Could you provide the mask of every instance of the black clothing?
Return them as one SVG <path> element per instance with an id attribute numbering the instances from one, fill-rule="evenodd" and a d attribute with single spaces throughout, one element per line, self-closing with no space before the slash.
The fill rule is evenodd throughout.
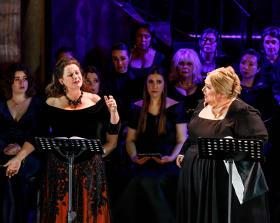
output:
<path id="1" fill-rule="evenodd" d="M 276 61 L 272 64 L 264 55 L 263 60 L 263 61 L 260 73 L 262 74 L 261 77 L 261 82 L 267 87 L 271 88 L 274 96 L 278 103 L 279 105 L 280 103 L 280 57 L 278 57 Z"/>
<path id="2" fill-rule="evenodd" d="M 176 84 L 171 82 L 169 86 L 168 84 L 168 96 L 173 99 L 184 103 L 184 111 L 187 122 L 189 122 L 191 118 L 193 113 L 199 102 L 203 97 L 202 86 L 203 88 L 202 84 L 198 84 L 197 87 L 197 88 L 194 93 L 190 95 L 186 95 L 186 96 L 182 94 L 176 89 L 175 85 Z"/>
<path id="3" fill-rule="evenodd" d="M 198 156 L 197 137 L 214 137 L 216 138 L 230 136 L 234 138 L 250 138 L 267 140 L 268 137 L 266 129 L 260 118 L 259 112 L 239 99 L 236 99 L 230 106 L 225 118 L 221 120 L 212 120 L 199 117 L 199 113 L 203 108 L 203 101 L 199 104 L 189 125 L 189 137 L 182 152 L 185 156 L 182 166 L 178 184 L 177 223 L 223 223 L 227 222 L 227 211 L 228 175 L 223 161 L 200 159 Z M 260 164 L 256 162 L 242 161 L 235 162 L 235 163 L 242 180 L 244 187 L 243 199 L 244 203 L 240 204 L 233 188 L 232 207 L 232 223 L 246 222 L 255 223 L 269 223 L 268 210 L 266 202 L 266 193 L 268 190 L 266 183 Z"/>
<path id="4" fill-rule="evenodd" d="M 0 215 L 0 222 L 11 223 L 27 223 L 28 213 L 32 208 L 36 210 L 36 200 L 38 185 L 41 162 L 36 153 L 33 153 L 25 159 L 18 173 L 11 178 L 6 177 L 5 174 L 6 168 L 0 168 L 1 180 L 3 185 L 0 192 L 0 208 L 1 206 Z M 19 121 L 14 120 L 10 112 L 6 102 L 0 102 L 0 149 L 1 165 L 13 157 L 4 154 L 3 150 L 8 144 L 15 143 L 19 144 L 21 146 L 29 139 L 35 136 L 38 130 L 39 115 L 42 108 L 42 100 L 36 97 L 33 97 L 27 110 L 23 116 L 21 117 Z"/>
<path id="5" fill-rule="evenodd" d="M 184 123 L 186 122 L 183 111 L 184 111 L 184 103 L 177 103 L 167 108 L 166 109 L 166 133 L 164 134 L 158 135 L 158 123 L 159 115 L 153 115 L 149 113 L 147 115 L 147 123 L 145 132 L 137 135 L 137 139 L 136 143 L 137 153 L 160 153 L 163 155 L 170 155 L 176 143 L 176 123 Z M 133 104 L 131 110 L 131 114 L 128 126 L 133 129 L 137 129 L 141 111 L 142 107 L 136 104 Z"/>
<path id="6" fill-rule="evenodd" d="M 73 168 L 73 210 L 77 215 L 74 222 L 110 222 L 110 216 L 108 204 L 107 189 L 104 166 L 103 160 L 101 154 L 88 154 L 86 158 L 76 163 Z M 79 110 L 66 110 L 47 105 L 45 106 L 43 115 L 44 123 L 44 128 L 46 136 L 53 137 L 71 137 L 76 136 L 84 138 L 99 139 L 104 142 L 106 132 L 109 134 L 118 134 L 119 129 L 115 125 L 109 124 L 109 113 L 104 100 L 100 99 L 95 105 Z M 41 222 L 55 222 L 60 223 L 67 222 L 68 192 L 68 165 L 64 162 L 54 153 L 47 153 L 46 170 L 42 192 L 41 217 Z"/>
<path id="7" fill-rule="evenodd" d="M 127 187 L 121 196 L 116 215 L 116 222 L 131 223 L 138 223 L 142 222 L 149 223 L 171 223 L 175 222 L 175 211 L 176 191 L 178 175 L 178 168 L 174 162 L 168 163 L 162 165 L 157 163 L 153 160 L 150 160 L 142 165 L 132 163 L 132 172 L 133 176 Z M 146 129 L 144 133 L 137 135 L 136 145 L 137 153 L 160 153 L 163 155 L 170 155 L 176 144 L 176 124 L 182 123 L 186 123 L 183 111 L 183 103 L 178 103 L 171 106 L 166 109 L 166 133 L 164 134 L 158 135 L 158 120 L 159 116 L 148 113 Z M 133 129 L 137 129 L 141 108 L 141 106 L 135 104 L 132 108 L 131 113 L 131 118 L 129 121 L 129 127 Z"/>
<path id="8" fill-rule="evenodd" d="M 233 62 L 233 59 L 232 58 L 228 56 L 223 54 L 224 55 L 217 56 L 215 57 L 213 62 L 214 66 L 213 65 L 213 70 L 205 71 L 204 72 L 203 65 L 205 62 L 201 56 L 200 55 L 200 59 L 202 66 L 202 72 L 201 74 L 204 80 L 206 77 L 208 72 L 210 72 L 220 67 L 224 67 L 231 66 Z"/>
<path id="9" fill-rule="evenodd" d="M 254 82 L 252 87 L 247 87 L 241 84 L 242 90 L 240 96 L 239 96 L 243 101 L 252 106 L 260 111 L 262 120 L 264 121 L 268 121 L 272 119 L 274 113 L 277 106 L 277 101 L 274 99 L 272 89 L 262 82 L 262 77 L 261 79 L 262 74 L 258 73 L 257 73 L 255 77 Z"/>
<path id="10" fill-rule="evenodd" d="M 135 94 L 136 86 L 136 80 L 135 76 L 130 69 L 125 73 L 119 73 L 113 72 L 110 76 L 110 77 L 105 83 L 105 87 L 106 89 L 104 91 L 106 95 L 113 95 L 117 103 L 118 107 L 118 111 L 121 118 L 122 122 L 123 125 L 127 125 L 127 119 L 129 114 L 129 110 L 131 103 L 137 101 L 135 100 L 139 100 L 139 97 L 141 97 L 143 93 L 141 91 L 141 96 Z"/>

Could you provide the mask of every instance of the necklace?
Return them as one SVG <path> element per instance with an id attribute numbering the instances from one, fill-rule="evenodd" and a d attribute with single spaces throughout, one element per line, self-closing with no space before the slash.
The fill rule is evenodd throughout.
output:
<path id="1" fill-rule="evenodd" d="M 67 95 L 66 93 L 65 96 L 68 101 L 68 105 L 71 105 L 69 106 L 73 105 L 75 107 L 80 104 L 82 103 L 81 100 L 83 95 L 83 91 L 81 91 L 81 94 L 77 100 L 71 100 Z"/>
<path id="2" fill-rule="evenodd" d="M 211 111 L 215 118 L 218 118 L 222 116 L 226 108 L 228 108 L 228 105 L 234 100 L 231 100 L 218 107 L 212 107 Z"/>

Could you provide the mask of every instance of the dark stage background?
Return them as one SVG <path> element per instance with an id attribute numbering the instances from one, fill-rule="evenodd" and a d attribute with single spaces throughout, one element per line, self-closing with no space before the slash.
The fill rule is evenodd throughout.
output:
<path id="1" fill-rule="evenodd" d="M 0 67 L 3 72 L 10 63 L 21 61 L 28 65 L 36 76 L 39 88 L 43 89 L 51 79 L 52 71 L 54 64 L 56 51 L 61 47 L 71 47 L 75 56 L 83 65 L 90 63 L 96 66 L 106 77 L 110 62 L 110 50 L 113 43 L 123 41 L 128 43 L 132 48 L 133 42 L 132 31 L 135 24 L 145 21 L 153 23 L 156 31 L 157 47 L 161 51 L 171 56 L 174 50 L 182 47 L 197 48 L 198 41 L 197 39 L 202 30 L 208 27 L 217 28 L 222 38 L 221 48 L 224 52 L 234 58 L 238 58 L 241 51 L 249 47 L 253 47 L 260 51 L 260 33 L 265 27 L 273 25 L 280 26 L 280 0 L 274 0 L 139 0 L 116 1 L 112 0 L 0 0 L 0 7 Z M 280 203 L 279 182 L 277 174 L 279 167 L 277 160 L 278 149 L 274 155 L 273 164 L 268 167 L 267 172 L 273 180 L 272 188 L 278 192 L 277 197 L 270 200 L 274 217 L 274 222 L 280 223 Z M 5 49 L 14 49 L 13 52 Z"/>
<path id="2" fill-rule="evenodd" d="M 2 49 L 0 56 L 0 64 L 3 69 L 10 63 L 21 60 L 31 67 L 33 72 L 37 75 L 37 80 L 40 86 L 44 87 L 50 80 L 52 70 L 54 63 L 55 52 L 62 46 L 67 46 L 72 48 L 76 57 L 84 64 L 88 62 L 95 63 L 105 74 L 110 60 L 110 48 L 114 42 L 124 41 L 132 46 L 132 28 L 138 22 L 145 21 L 153 23 L 156 29 L 157 45 L 161 51 L 172 54 L 175 49 L 182 47 L 197 48 L 197 36 L 207 27 L 217 28 L 223 38 L 221 47 L 224 52 L 237 57 L 240 51 L 248 47 L 259 49 L 259 34 L 264 27 L 272 25 L 280 25 L 280 1 L 276 0 L 155 0 L 129 0 L 125 1 L 103 0 L 21 0 L 2 0 L 0 14 L 2 18 L 0 22 L 1 33 L 0 38 L 0 45 Z M 3 49 L 12 49 L 18 53 L 11 57 L 11 52 Z M 16 34 L 11 39 L 11 32 Z M 18 10 L 20 4 L 20 13 Z"/>

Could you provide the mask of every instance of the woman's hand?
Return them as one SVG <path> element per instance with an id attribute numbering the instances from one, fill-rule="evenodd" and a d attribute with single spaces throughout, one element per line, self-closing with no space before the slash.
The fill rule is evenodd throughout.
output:
<path id="1" fill-rule="evenodd" d="M 120 119 L 117 109 L 117 105 L 115 99 L 114 100 L 113 96 L 109 95 L 108 97 L 106 96 L 104 96 L 104 99 L 108 109 L 110 113 L 110 122 L 111 124 L 115 124 L 119 123 Z"/>
<path id="2" fill-rule="evenodd" d="M 182 166 L 182 164 L 184 157 L 184 155 L 179 154 L 176 159 L 176 163 L 179 168 L 183 167 Z"/>
<path id="3" fill-rule="evenodd" d="M 137 156 L 132 156 L 131 159 L 133 162 L 138 164 L 141 165 L 145 164 L 147 161 L 151 159 L 151 157 L 143 156 L 145 157 L 139 157 L 136 155 Z"/>
<path id="4" fill-rule="evenodd" d="M 11 159 L 8 162 L 2 166 L 7 167 L 6 172 L 6 176 L 11 177 L 18 173 L 19 170 L 21 165 L 21 160 L 19 158 L 15 157 Z"/>
<path id="5" fill-rule="evenodd" d="M 17 154 L 21 149 L 21 147 L 16 143 L 12 143 L 5 147 L 3 151 L 5 155 L 14 156 L 12 155 L 17 155 Z"/>
<path id="6" fill-rule="evenodd" d="M 159 158 L 160 157 L 152 157 L 153 160 L 158 163 L 161 164 L 169 163 L 174 161 L 174 158 L 172 156 L 168 156 L 166 155 Z"/>
<path id="7" fill-rule="evenodd" d="M 105 102 L 107 106 L 110 113 L 113 113 L 117 111 L 117 104 L 114 98 L 112 98 L 114 97 L 110 95 L 107 97 L 108 96 L 104 96 Z"/>

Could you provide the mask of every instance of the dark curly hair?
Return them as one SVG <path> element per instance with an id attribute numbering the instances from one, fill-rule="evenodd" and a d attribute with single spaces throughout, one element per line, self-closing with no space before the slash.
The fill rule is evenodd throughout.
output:
<path id="1" fill-rule="evenodd" d="M 25 65 L 21 63 L 14 63 L 9 66 L 6 74 L 2 82 L 2 85 L 4 92 L 5 99 L 8 100 L 11 98 L 12 98 L 12 85 L 14 81 L 15 75 L 15 74 L 17 71 L 21 71 L 25 73 L 27 77 L 28 83 L 28 87 L 26 92 L 26 96 L 29 97 L 31 97 L 35 95 L 36 94 L 35 87 L 32 75 L 30 69 Z"/>

